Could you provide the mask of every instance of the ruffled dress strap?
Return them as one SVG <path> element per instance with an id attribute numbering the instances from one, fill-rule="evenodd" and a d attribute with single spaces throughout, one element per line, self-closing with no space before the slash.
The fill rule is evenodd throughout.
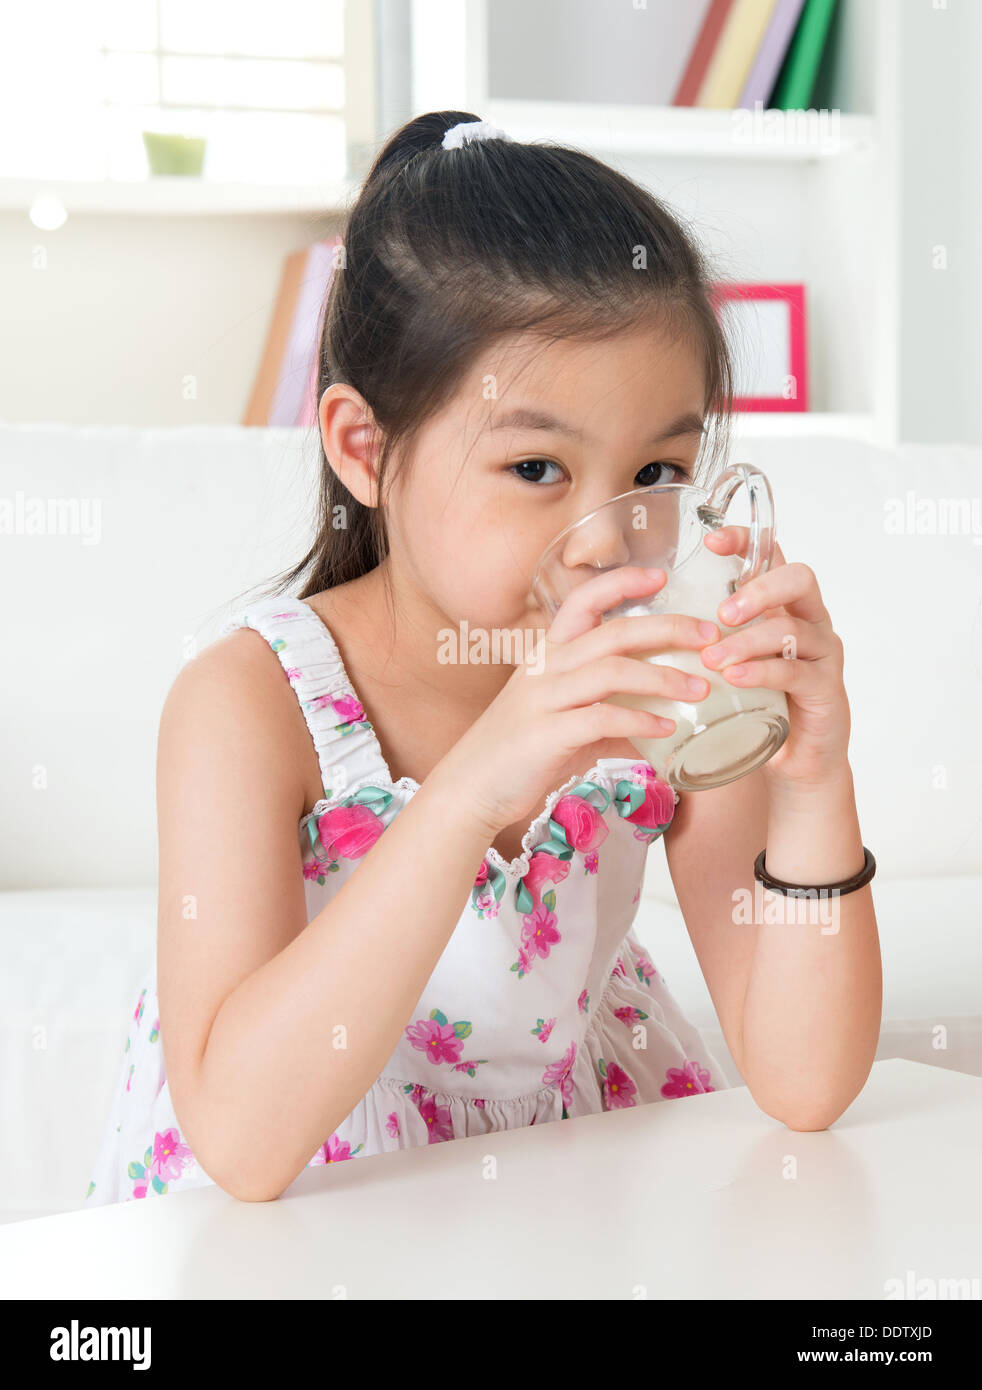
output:
<path id="1" fill-rule="evenodd" d="M 372 795 L 368 788 L 392 789 L 391 778 L 377 738 L 345 670 L 336 642 L 314 609 L 305 600 L 276 596 L 258 599 L 239 612 L 231 613 L 220 631 L 222 637 L 243 626 L 259 631 L 275 652 L 300 705 L 318 757 L 325 802 L 362 793 L 360 800 Z"/>

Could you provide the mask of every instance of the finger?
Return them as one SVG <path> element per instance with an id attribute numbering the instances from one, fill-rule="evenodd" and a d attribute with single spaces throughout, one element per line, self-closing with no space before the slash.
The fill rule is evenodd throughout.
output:
<path id="1" fill-rule="evenodd" d="M 616 569 L 603 572 L 577 586 L 565 599 L 547 633 L 548 641 L 564 643 L 599 625 L 602 614 L 628 599 L 650 597 L 661 589 L 667 581 L 667 574 L 661 569 L 652 571 L 636 566 L 621 566 Z"/>
<path id="2" fill-rule="evenodd" d="M 765 660 L 756 660 L 727 667 L 720 673 L 726 681 L 739 688 L 754 688 L 759 687 L 787 692 L 801 699 L 827 697 L 838 681 L 828 662 L 820 660 L 810 661 L 778 657 Z"/>
<path id="3" fill-rule="evenodd" d="M 716 553 L 721 555 L 736 554 L 746 556 L 750 543 L 750 527 L 728 525 L 716 531 L 708 532 L 704 538 L 706 544 Z M 780 546 L 775 540 L 773 546 L 773 553 L 770 568 L 775 568 L 787 563 Z"/>
<path id="4" fill-rule="evenodd" d="M 716 623 L 684 614 L 670 613 L 627 616 L 608 620 L 567 643 L 557 645 L 546 664 L 550 673 L 561 673 L 613 654 L 656 651 L 681 647 L 698 650 L 721 637 L 723 631 Z"/>
<path id="5" fill-rule="evenodd" d="M 562 722 L 567 744 L 571 750 L 594 744 L 603 739 L 658 739 L 668 737 L 676 729 L 676 722 L 641 709 L 601 702 L 576 709 L 564 711 L 557 716 Z"/>
<path id="6" fill-rule="evenodd" d="M 695 704 L 707 697 L 711 689 L 709 681 L 704 677 L 692 676 L 673 667 L 627 657 L 610 656 L 564 674 L 553 690 L 554 709 L 580 707 L 623 695 L 654 696 L 674 701 Z"/>
<path id="7" fill-rule="evenodd" d="M 719 671 L 737 662 L 778 653 L 785 659 L 817 660 L 834 654 L 833 644 L 818 625 L 805 623 L 785 615 L 762 620 L 726 636 L 719 642 L 704 647 L 700 653 L 704 665 L 710 669 Z"/>
<path id="8" fill-rule="evenodd" d="M 716 553 L 721 555 L 732 554 L 746 555 L 750 540 L 750 531 L 748 527 L 731 524 L 706 533 L 704 537 L 704 543 Z"/>
<path id="9" fill-rule="evenodd" d="M 808 566 L 798 562 L 791 562 L 763 572 L 738 589 L 716 609 L 720 621 L 730 626 L 738 626 L 770 609 L 783 606 L 790 615 L 815 623 L 830 622 L 829 615 L 822 601 L 815 575 Z"/>

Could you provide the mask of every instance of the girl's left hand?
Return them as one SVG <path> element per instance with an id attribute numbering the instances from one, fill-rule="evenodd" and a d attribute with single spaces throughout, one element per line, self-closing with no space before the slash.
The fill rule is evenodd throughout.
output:
<path id="1" fill-rule="evenodd" d="M 843 682 L 843 643 L 834 631 L 813 570 L 799 562 L 788 563 L 775 542 L 772 566 L 740 588 L 716 610 L 718 618 L 730 627 L 761 615 L 763 620 L 702 648 L 703 663 L 737 688 L 765 687 L 786 692 L 791 727 L 783 746 L 761 767 L 768 781 L 815 785 L 834 779 L 846 767 L 851 715 Z M 703 542 L 718 555 L 746 554 L 750 529 L 731 524 L 709 534 Z M 726 604 L 738 603 L 738 610 L 732 613 Z"/>

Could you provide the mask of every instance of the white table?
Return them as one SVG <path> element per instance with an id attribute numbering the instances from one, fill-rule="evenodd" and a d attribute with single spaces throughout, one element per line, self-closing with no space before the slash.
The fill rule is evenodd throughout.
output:
<path id="1" fill-rule="evenodd" d="M 419 1298 L 617 1299 L 656 1298 L 885 1298 L 886 1280 L 982 1278 L 982 1193 L 978 1179 L 982 1134 L 982 1078 L 902 1060 L 877 1062 L 859 1098 L 827 1132 L 793 1132 L 760 1111 L 745 1087 L 414 1149 L 305 1170 L 287 1195 L 271 1203 L 241 1203 L 216 1186 L 0 1226 L 0 1296 L 6 1299 Z"/>

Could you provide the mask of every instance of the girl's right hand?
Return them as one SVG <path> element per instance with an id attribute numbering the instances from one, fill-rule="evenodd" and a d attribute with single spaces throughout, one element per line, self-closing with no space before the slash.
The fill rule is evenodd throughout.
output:
<path id="1" fill-rule="evenodd" d="M 518 667 L 491 704 L 449 751 L 439 766 L 457 786 L 467 786 L 469 806 L 481 817 L 491 838 L 504 828 L 530 816 L 564 773 L 578 750 L 604 740 L 665 737 L 675 729 L 675 721 L 605 701 L 613 694 L 654 695 L 694 702 L 709 694 L 709 682 L 699 677 L 698 691 L 689 687 L 690 676 L 674 667 L 654 664 L 624 653 L 661 651 L 681 647 L 697 650 L 720 637 L 719 626 L 677 613 L 621 617 L 603 622 L 601 615 L 627 599 L 653 595 L 668 581 L 665 572 L 626 566 L 600 574 L 575 588 L 560 607 L 532 662 Z"/>

